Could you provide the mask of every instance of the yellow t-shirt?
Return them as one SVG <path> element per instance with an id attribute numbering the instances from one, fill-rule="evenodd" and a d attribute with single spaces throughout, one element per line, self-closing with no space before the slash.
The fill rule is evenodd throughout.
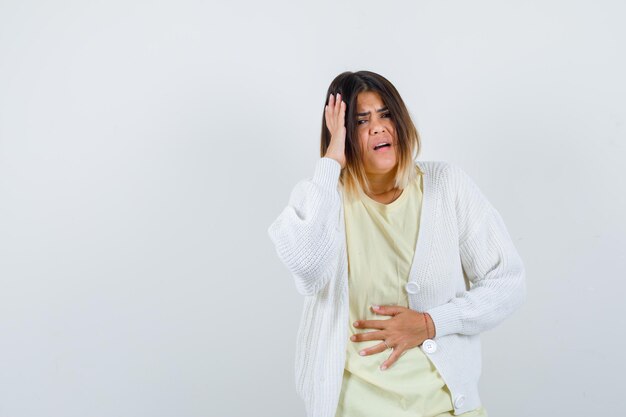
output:
<path id="1" fill-rule="evenodd" d="M 373 313 L 370 309 L 371 304 L 409 306 L 407 293 L 403 290 L 408 278 L 418 236 L 423 187 L 422 178 L 418 175 L 417 180 L 408 185 L 396 200 L 388 204 L 379 203 L 363 193 L 360 199 L 350 200 L 344 192 L 344 206 L 348 259 L 349 311 L 349 338 L 352 334 L 374 331 L 378 329 L 357 329 L 351 324 L 358 320 L 384 320 L 392 317 Z M 450 392 L 440 374 L 426 355 L 418 347 L 407 350 L 389 369 L 381 371 L 379 367 L 391 354 L 391 349 L 375 354 L 361 356 L 357 353 L 365 348 L 379 344 L 382 340 L 355 342 L 348 340 L 346 360 L 340 397 L 335 417 L 437 417 L 452 416 L 453 408 Z M 461 415 L 469 417 L 487 417 L 483 407 Z"/>

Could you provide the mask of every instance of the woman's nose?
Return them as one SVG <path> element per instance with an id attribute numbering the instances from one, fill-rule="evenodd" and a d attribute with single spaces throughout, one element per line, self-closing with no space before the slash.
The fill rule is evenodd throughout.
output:
<path id="1" fill-rule="evenodd" d="M 384 127 L 378 122 L 374 122 L 371 126 L 371 133 L 374 134 L 380 133 L 384 131 Z"/>

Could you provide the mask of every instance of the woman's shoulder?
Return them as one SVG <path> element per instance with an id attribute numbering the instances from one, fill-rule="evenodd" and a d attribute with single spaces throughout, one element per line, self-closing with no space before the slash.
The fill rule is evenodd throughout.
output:
<path id="1" fill-rule="evenodd" d="M 416 164 L 424 174 L 429 176 L 434 179 L 438 180 L 447 179 L 459 175 L 460 168 L 456 165 L 448 161 L 438 160 L 429 160 L 425 161 L 419 160 L 421 161 L 415 161 Z"/>
<path id="2" fill-rule="evenodd" d="M 418 167 L 426 171 L 433 172 L 441 171 L 447 169 L 448 166 L 452 164 L 448 162 L 440 160 L 416 160 L 415 163 Z"/>
<path id="3" fill-rule="evenodd" d="M 448 175 L 461 176 L 466 176 L 467 174 L 460 166 L 452 162 L 440 160 L 417 160 L 419 161 L 414 161 L 417 166 L 424 171 L 427 171 L 432 174 L 440 173 Z"/>
<path id="4" fill-rule="evenodd" d="M 437 184 L 442 188 L 450 190 L 458 191 L 458 189 L 472 188 L 476 188 L 476 187 L 473 181 L 465 171 L 459 166 L 452 162 L 439 160 L 430 160 L 426 161 L 415 161 L 416 164 L 427 178 L 433 183 Z"/>

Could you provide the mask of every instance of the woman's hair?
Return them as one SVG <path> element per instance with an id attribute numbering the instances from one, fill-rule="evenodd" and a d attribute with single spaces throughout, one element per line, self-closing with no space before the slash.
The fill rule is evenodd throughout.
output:
<path id="1" fill-rule="evenodd" d="M 377 92 L 390 112 L 390 117 L 394 124 L 397 143 L 395 147 L 398 162 L 394 186 L 403 189 L 422 172 L 414 161 L 420 151 L 420 138 L 416 128 L 400 95 L 394 86 L 387 79 L 380 75 L 369 71 L 348 72 L 340 73 L 332 82 L 327 91 L 325 105 L 328 104 L 330 95 L 341 94 L 341 98 L 346 104 L 346 139 L 345 148 L 346 164 L 340 175 L 340 182 L 350 197 L 354 198 L 364 190 L 370 193 L 371 188 L 362 163 L 362 150 L 358 139 L 357 108 L 357 97 L 360 92 Z M 325 156 L 331 140 L 331 134 L 326 124 L 324 113 L 322 119 L 321 146 L 321 157 Z"/>

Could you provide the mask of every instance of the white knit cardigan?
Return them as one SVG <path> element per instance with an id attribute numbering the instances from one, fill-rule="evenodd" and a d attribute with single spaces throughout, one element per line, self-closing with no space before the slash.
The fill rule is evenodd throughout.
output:
<path id="1" fill-rule="evenodd" d="M 419 346 L 436 367 L 451 391 L 455 415 L 480 407 L 478 383 L 481 372 L 481 347 L 479 334 L 496 326 L 522 304 L 526 296 L 525 269 L 500 215 L 466 173 L 451 163 L 440 161 L 415 161 L 423 173 L 423 195 L 419 234 L 406 287 L 410 309 L 429 313 L 435 325 L 436 336 Z M 335 159 L 324 157 L 317 161 L 313 176 L 297 183 L 292 191 L 287 205 L 267 230 L 281 260 L 294 278 L 297 291 L 304 296 L 304 304 L 296 339 L 295 373 L 296 391 L 304 401 L 308 417 L 334 417 L 340 393 L 348 343 L 349 308 L 346 241 L 342 198 L 343 188 L 339 181 L 341 166 Z"/>

